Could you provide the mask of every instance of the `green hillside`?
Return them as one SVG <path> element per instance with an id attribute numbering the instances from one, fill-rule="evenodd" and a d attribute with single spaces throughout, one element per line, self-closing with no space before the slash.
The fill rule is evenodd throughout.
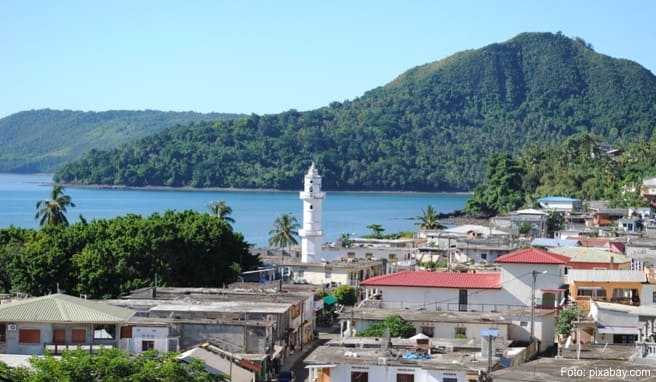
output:
<path id="1" fill-rule="evenodd" d="M 596 53 L 585 41 L 551 33 L 523 33 L 508 41 L 455 54 L 445 59 L 411 69 L 384 86 L 372 90 L 357 99 L 306 112 L 289 111 L 280 114 L 248 117 L 244 119 L 171 128 L 137 142 L 110 151 L 94 151 L 62 168 L 56 176 L 64 182 L 91 184 L 152 185 L 207 187 L 212 186 L 296 189 L 310 160 L 314 158 L 325 177 L 327 189 L 376 190 L 470 190 L 483 179 L 486 159 L 494 152 L 517 152 L 528 143 L 552 143 L 579 132 L 591 132 L 612 143 L 650 138 L 656 123 L 656 77 L 637 63 Z"/>
<path id="2" fill-rule="evenodd" d="M 179 124 L 188 124 L 192 122 L 222 120 L 238 117 L 237 115 L 213 113 L 205 114 L 190 112 L 165 112 L 149 110 L 141 111 L 121 111 L 89 112 L 43 109 L 20 112 L 0 119 L 0 172 L 49 172 L 66 162 L 80 157 L 82 153 L 91 149 L 110 149 Z"/>

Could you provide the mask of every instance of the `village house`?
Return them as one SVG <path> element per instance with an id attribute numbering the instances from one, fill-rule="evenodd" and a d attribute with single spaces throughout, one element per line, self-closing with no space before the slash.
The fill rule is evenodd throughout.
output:
<path id="1" fill-rule="evenodd" d="M 361 285 L 367 288 L 366 297 L 380 299 L 382 308 L 429 308 L 435 310 L 484 311 L 497 310 L 506 308 L 531 305 L 531 297 L 534 291 L 537 304 L 546 307 L 556 307 L 564 296 L 564 290 L 561 286 L 569 258 L 534 248 L 529 248 L 514 251 L 495 260 L 501 271 L 483 272 L 444 272 L 410 271 L 378 276 L 365 280 Z"/>
<path id="2" fill-rule="evenodd" d="M 476 382 L 485 377 L 488 366 L 487 350 L 475 349 L 450 350 L 434 345 L 431 340 L 421 335 L 408 339 L 358 338 L 341 341 L 334 340 L 314 350 L 304 361 L 309 373 L 309 382 L 366 382 L 370 381 L 391 382 Z M 505 349 L 493 349 L 491 353 L 492 367 L 496 366 Z"/>
<path id="3" fill-rule="evenodd" d="M 530 309 L 524 307 L 505 310 L 501 312 L 473 312 L 391 309 L 380 309 L 366 307 L 343 311 L 340 315 L 340 328 L 341 338 L 356 336 L 372 325 L 381 322 L 386 318 L 393 315 L 398 315 L 406 321 L 415 326 L 416 333 L 420 333 L 430 338 L 434 344 L 439 344 L 443 341 L 449 344 L 475 346 L 481 346 L 481 341 L 487 341 L 481 337 L 481 330 L 493 328 L 499 333 L 495 341 L 500 345 L 508 341 L 516 341 L 528 343 L 530 339 L 530 326 L 531 314 Z M 556 314 L 553 309 L 535 309 L 534 337 L 539 340 L 542 349 L 546 349 L 554 344 Z"/>
<path id="4" fill-rule="evenodd" d="M 528 231 L 525 236 L 536 237 L 543 237 L 546 233 L 546 224 L 548 215 L 545 211 L 537 209 L 522 209 L 510 213 L 510 222 L 512 234 L 515 236 L 519 236 L 526 227 L 528 227 Z"/>
<path id="5" fill-rule="evenodd" d="M 558 196 L 547 196 L 539 199 L 538 200 L 540 207 L 546 210 L 551 210 L 561 212 L 569 213 L 573 213 L 581 211 L 583 206 L 581 200 L 574 198 Z"/>
<path id="6" fill-rule="evenodd" d="M 589 333 L 593 343 L 602 344 L 633 344 L 639 341 L 654 343 L 654 335 L 656 332 L 656 305 L 646 305 L 636 306 L 598 301 L 591 301 L 589 316 L 594 322 L 591 333 Z"/>
<path id="7" fill-rule="evenodd" d="M 40 297 L 17 299 L 7 303 L 0 304 L 0 353 L 32 355 L 46 353 L 59 354 L 65 350 L 76 349 L 95 351 L 106 348 L 119 347 L 123 329 L 135 311 L 99 302 L 91 301 L 63 294 L 53 294 Z"/>
<path id="8" fill-rule="evenodd" d="M 262 373 L 262 368 L 255 362 L 241 354 L 237 353 L 233 353 L 207 342 L 193 347 L 179 355 L 177 359 L 186 362 L 190 362 L 194 360 L 200 361 L 204 366 L 205 370 L 212 374 L 224 377 L 233 382 L 253 382 L 262 380 L 266 380 L 267 375 Z"/>
<path id="9" fill-rule="evenodd" d="M 591 301 L 611 302 L 630 305 L 650 305 L 654 304 L 654 285 L 648 283 L 646 273 L 642 271 L 622 270 L 592 270 L 584 269 L 578 270 L 574 269 L 569 271 L 567 277 L 568 281 L 570 298 L 585 312 L 589 311 Z"/>

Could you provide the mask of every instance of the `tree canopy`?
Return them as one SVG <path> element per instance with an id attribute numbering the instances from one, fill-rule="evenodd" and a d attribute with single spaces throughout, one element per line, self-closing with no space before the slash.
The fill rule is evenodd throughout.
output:
<path id="1" fill-rule="evenodd" d="M 516 153 L 530 143 L 551 144 L 580 132 L 591 132 L 614 144 L 632 139 L 650 139 L 656 124 L 656 78 L 650 71 L 631 61 L 616 59 L 594 52 L 587 43 L 558 34 L 542 33 L 523 33 L 508 41 L 458 53 L 444 59 L 408 70 L 387 85 L 373 89 L 356 99 L 305 112 L 291 111 L 270 115 L 254 115 L 236 120 L 199 123 L 171 128 L 113 150 L 94 150 L 59 170 L 55 177 L 65 182 L 88 184 L 296 189 L 310 161 L 314 160 L 324 176 L 323 188 L 330 190 L 369 190 L 470 191 L 484 179 L 486 159 L 496 152 Z M 513 204 L 517 200 L 510 198 L 502 202 Z"/>
<path id="2" fill-rule="evenodd" d="M 199 360 L 188 363 L 179 361 L 175 358 L 175 353 L 160 354 L 155 352 L 146 352 L 133 357 L 124 352 L 117 349 L 106 349 L 94 354 L 84 351 L 73 351 L 65 352 L 59 359 L 52 356 L 31 359 L 32 369 L 20 368 L 12 369 L 0 362 L 0 381 L 17 382 L 91 382 L 102 381 L 125 382 L 155 382 L 159 381 L 176 382 L 205 382 L 222 381 L 226 379 L 207 373 Z"/>
<path id="3" fill-rule="evenodd" d="M 162 285 L 181 286 L 219 286 L 236 280 L 238 271 L 253 269 L 260 261 L 249 253 L 248 246 L 241 234 L 234 231 L 230 225 L 217 217 L 208 214 L 189 211 L 178 212 L 168 211 L 162 214 L 155 214 L 145 217 L 132 214 L 111 219 L 94 220 L 86 223 L 79 223 L 68 226 L 46 226 L 39 230 L 23 229 L 12 227 L 0 230 L 0 290 L 25 292 L 36 296 L 56 291 L 58 287 L 73 295 L 84 294 L 94 298 L 116 297 L 133 289 L 152 285 L 155 274 Z"/>
<path id="4" fill-rule="evenodd" d="M 77 159 L 89 149 L 110 149 L 177 125 L 187 125 L 194 122 L 223 120 L 240 117 L 244 115 L 212 113 L 205 114 L 190 112 L 167 112 L 151 110 L 136 111 L 118 110 L 99 112 L 85 112 L 79 111 L 42 109 L 19 112 L 0 119 L 0 172 L 52 172 L 66 162 Z"/>
<path id="5" fill-rule="evenodd" d="M 628 142 L 617 147 L 622 153 L 611 155 L 600 141 L 599 137 L 586 133 L 581 133 L 568 138 L 557 144 L 529 146 L 514 156 L 503 154 L 494 155 L 488 160 L 487 180 L 477 188 L 465 208 L 466 212 L 477 215 L 493 215 L 499 213 L 506 213 L 522 206 L 533 207 L 539 197 L 551 195 L 573 197 L 585 200 L 609 200 L 613 206 L 626 207 L 644 206 L 646 202 L 639 194 L 642 181 L 647 177 L 656 175 L 656 138 L 646 141 Z"/>
<path id="6" fill-rule="evenodd" d="M 371 325 L 366 329 L 357 334 L 358 336 L 367 337 L 382 337 L 385 335 L 385 331 L 388 330 L 391 337 L 397 337 L 408 338 L 414 335 L 416 331 L 415 327 L 409 322 L 405 320 L 399 315 L 390 315 L 384 319 L 384 320 Z"/>

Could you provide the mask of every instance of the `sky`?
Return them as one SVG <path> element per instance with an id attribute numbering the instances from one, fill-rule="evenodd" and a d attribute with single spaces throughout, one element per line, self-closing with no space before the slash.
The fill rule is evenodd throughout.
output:
<path id="1" fill-rule="evenodd" d="M 598 52 L 635 61 L 656 73 L 656 1 L 642 1 L 413 1 L 217 1 L 65 1 L 1 0 L 0 5 L 0 117 L 24 110 L 44 108 L 100 111 L 114 109 L 148 109 L 209 112 L 274 113 L 290 109 L 306 110 L 357 97 L 368 90 L 385 84 L 409 68 L 445 57 L 456 52 L 507 40 L 524 31 L 560 31 L 569 36 L 579 36 L 591 43 Z"/>

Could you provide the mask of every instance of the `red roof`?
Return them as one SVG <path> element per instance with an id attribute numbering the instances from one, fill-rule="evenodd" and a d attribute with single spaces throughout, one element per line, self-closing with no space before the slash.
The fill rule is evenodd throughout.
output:
<path id="1" fill-rule="evenodd" d="M 526 248 L 524 249 L 520 249 L 501 256 L 496 259 L 496 263 L 536 264 L 566 264 L 570 261 L 569 257 L 557 254 L 551 253 L 542 249 L 536 248 Z"/>
<path id="2" fill-rule="evenodd" d="M 360 285 L 367 286 L 391 286 L 414 287 L 447 288 L 470 289 L 497 289 L 501 288 L 501 272 L 495 272 L 471 273 L 447 272 L 410 271 L 401 272 L 377 276 L 364 280 Z"/>

